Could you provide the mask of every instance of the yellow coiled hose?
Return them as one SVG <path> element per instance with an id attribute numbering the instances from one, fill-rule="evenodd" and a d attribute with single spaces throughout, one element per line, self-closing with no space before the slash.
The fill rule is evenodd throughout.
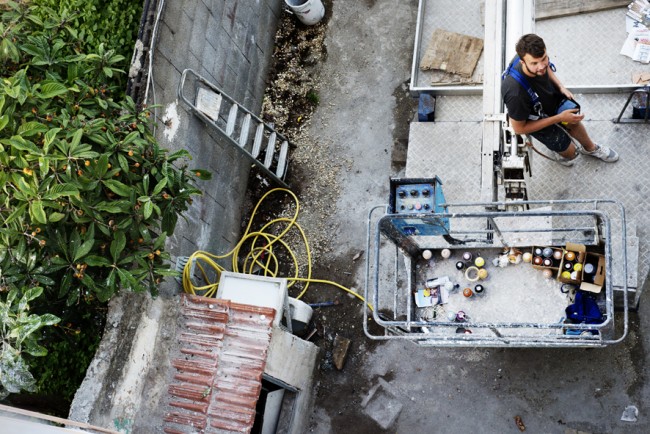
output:
<path id="1" fill-rule="evenodd" d="M 277 188 L 269 191 L 259 200 L 254 209 L 246 229 L 241 239 L 231 251 L 223 255 L 216 255 L 203 251 L 196 251 L 189 258 L 183 270 L 182 282 L 185 293 L 202 295 L 208 297 L 214 297 L 217 291 L 220 275 L 225 269 L 215 261 L 232 257 L 232 271 L 237 273 L 250 274 L 261 269 L 264 276 L 278 277 L 280 263 L 274 252 L 274 246 L 282 246 L 283 250 L 288 253 L 293 264 L 294 276 L 286 276 L 289 288 L 297 282 L 305 282 L 304 287 L 296 298 L 300 299 L 306 292 L 310 283 L 320 283 L 332 285 L 353 295 L 362 301 L 367 302 L 361 295 L 335 282 L 319 279 L 312 279 L 311 253 L 307 239 L 303 230 L 296 221 L 298 216 L 300 207 L 298 199 L 289 189 Z M 268 196 L 276 192 L 281 192 L 289 195 L 293 198 L 295 205 L 295 211 L 293 217 L 289 218 L 282 217 L 270 221 L 257 231 L 250 232 L 251 225 L 259 207 Z M 304 244 L 307 257 L 307 277 L 303 278 L 298 276 L 299 270 L 299 261 L 290 246 L 282 238 L 293 228 L 298 230 Z M 195 286 L 192 281 L 191 266 L 194 261 L 202 275 L 204 281 L 209 283 L 203 286 Z M 277 235 L 268 232 L 277 225 L 285 225 L 284 229 Z M 207 272 L 209 268 L 213 269 L 216 275 L 214 282 L 210 282 Z M 244 254 L 240 250 L 245 243 L 250 240 L 251 244 L 249 251 Z M 240 271 L 239 263 L 241 258 L 242 266 Z M 368 307 L 373 310 L 372 306 L 368 302 Z"/>

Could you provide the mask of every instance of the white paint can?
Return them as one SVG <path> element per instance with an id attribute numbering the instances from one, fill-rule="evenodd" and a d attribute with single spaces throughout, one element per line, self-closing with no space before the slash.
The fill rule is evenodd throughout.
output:
<path id="1" fill-rule="evenodd" d="M 324 5 L 321 0 L 285 0 L 285 2 L 294 14 L 295 13 L 299 20 L 306 25 L 313 25 L 318 23 L 323 18 L 325 11 Z"/>

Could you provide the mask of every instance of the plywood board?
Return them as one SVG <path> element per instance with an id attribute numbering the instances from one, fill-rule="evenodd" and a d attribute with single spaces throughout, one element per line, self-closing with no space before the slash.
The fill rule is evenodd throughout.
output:
<path id="1" fill-rule="evenodd" d="M 420 69 L 425 70 L 439 70 L 460 75 L 467 78 L 471 77 L 480 57 L 483 47 L 483 39 L 446 31 L 441 29 L 435 29 L 433 32 L 427 48 L 423 57 L 420 63 Z"/>
<path id="2" fill-rule="evenodd" d="M 535 15 L 536 19 L 541 19 L 592 12 L 626 6 L 630 4 L 632 0 L 536 0 L 535 7 Z"/>

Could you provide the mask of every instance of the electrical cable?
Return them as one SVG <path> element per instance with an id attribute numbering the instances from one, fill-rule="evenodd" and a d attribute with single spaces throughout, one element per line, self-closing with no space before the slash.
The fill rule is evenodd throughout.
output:
<path id="1" fill-rule="evenodd" d="M 160 0 L 156 14 L 154 25 L 152 32 L 149 51 L 149 70 L 147 76 L 147 80 L 144 97 L 143 99 L 145 103 L 147 102 L 150 83 L 153 88 L 153 57 L 155 45 L 155 40 L 158 26 L 162 13 L 164 6 L 165 0 Z M 154 105 L 155 103 L 155 95 L 154 97 Z"/>
<path id="2" fill-rule="evenodd" d="M 226 269 L 216 261 L 231 258 L 232 271 L 236 273 L 251 274 L 261 273 L 268 277 L 279 277 L 281 260 L 277 259 L 280 253 L 287 253 L 293 270 L 292 276 L 286 276 L 289 288 L 297 283 L 304 283 L 304 287 L 295 299 L 300 299 L 308 290 L 310 283 L 318 283 L 331 285 L 347 292 L 367 304 L 372 312 L 374 308 L 358 293 L 335 282 L 312 278 L 312 261 L 311 252 L 307 238 L 303 230 L 297 222 L 300 208 L 300 204 L 295 194 L 288 189 L 280 188 L 275 188 L 264 194 L 254 208 L 247 226 L 242 237 L 230 252 L 222 255 L 216 255 L 200 250 L 193 253 L 189 258 L 183 269 L 182 278 L 183 288 L 186 293 L 215 297 L 221 272 Z M 260 206 L 268 196 L 277 192 L 285 193 L 291 196 L 295 204 L 295 212 L 291 218 L 281 217 L 271 220 L 258 230 L 251 232 L 251 227 Z M 282 238 L 292 229 L 298 230 L 304 246 L 306 257 L 306 277 L 299 277 L 300 264 L 297 257 L 292 249 Z M 197 265 L 205 285 L 195 286 L 192 280 L 192 263 Z M 210 280 L 209 273 L 210 268 L 214 273 L 214 281 Z M 242 250 L 245 246 L 249 247 L 247 253 Z"/>
<path id="3" fill-rule="evenodd" d="M 159 1 L 151 37 L 150 46 L 148 56 L 148 68 L 145 92 L 142 103 L 147 104 L 149 90 L 149 86 L 151 85 L 153 100 L 154 119 L 157 119 L 158 114 L 157 110 L 155 89 L 155 85 L 153 79 L 153 59 L 155 47 L 155 42 L 159 21 L 160 21 L 165 3 L 165 0 L 159 0 Z M 156 125 L 156 121 L 153 125 L 152 133 L 155 137 Z"/>

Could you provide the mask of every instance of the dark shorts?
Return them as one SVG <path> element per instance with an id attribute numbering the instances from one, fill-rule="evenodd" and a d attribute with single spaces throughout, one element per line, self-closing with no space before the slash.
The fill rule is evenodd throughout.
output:
<path id="1" fill-rule="evenodd" d="M 567 131 L 558 124 L 555 124 L 530 134 L 545 145 L 548 149 L 559 153 L 567 150 L 572 140 Z"/>

